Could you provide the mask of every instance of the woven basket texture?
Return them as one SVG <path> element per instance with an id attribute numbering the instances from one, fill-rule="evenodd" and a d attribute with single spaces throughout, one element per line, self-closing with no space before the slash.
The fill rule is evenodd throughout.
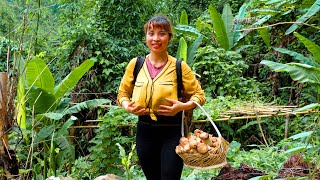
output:
<path id="1" fill-rule="evenodd" d="M 222 137 L 218 137 L 218 143 L 216 147 L 215 148 L 211 148 L 207 153 L 203 154 L 196 152 L 191 153 L 187 152 L 179 154 L 178 154 L 183 160 L 185 165 L 191 168 L 196 169 L 209 169 L 218 168 L 222 167 L 227 164 L 226 157 L 229 145 L 229 143 Z"/>

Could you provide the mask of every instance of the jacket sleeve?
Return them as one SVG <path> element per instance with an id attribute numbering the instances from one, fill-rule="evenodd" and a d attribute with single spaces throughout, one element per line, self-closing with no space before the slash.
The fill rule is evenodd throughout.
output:
<path id="1" fill-rule="evenodd" d="M 203 105 L 204 104 L 206 100 L 204 92 L 199 82 L 196 78 L 195 75 L 189 66 L 188 66 L 183 60 L 181 64 L 182 74 L 183 88 L 183 92 L 184 96 L 189 97 L 190 97 L 189 100 L 194 101 L 195 101 L 201 105 Z"/>
<path id="2" fill-rule="evenodd" d="M 137 58 L 133 58 L 129 63 L 126 68 L 125 73 L 122 78 L 119 88 L 117 98 L 117 104 L 121 106 L 123 101 L 130 101 L 131 96 L 133 91 L 134 86 L 133 81 L 134 78 L 133 75 L 134 68 L 137 60 Z"/>

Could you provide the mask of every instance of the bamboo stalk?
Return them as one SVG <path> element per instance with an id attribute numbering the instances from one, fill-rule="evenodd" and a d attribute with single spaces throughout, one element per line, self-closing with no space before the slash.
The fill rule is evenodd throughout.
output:
<path id="1" fill-rule="evenodd" d="M 313 113 L 316 111 L 310 110 L 306 111 L 296 112 L 287 113 L 283 113 L 268 115 L 264 115 L 250 116 L 234 117 L 224 118 L 220 118 L 213 121 L 219 121 L 236 120 L 249 119 L 262 118 L 273 117 L 282 116 L 286 116 L 288 114 L 296 115 L 307 114 Z M 198 123 L 206 122 L 209 120 L 194 120 L 191 122 Z"/>

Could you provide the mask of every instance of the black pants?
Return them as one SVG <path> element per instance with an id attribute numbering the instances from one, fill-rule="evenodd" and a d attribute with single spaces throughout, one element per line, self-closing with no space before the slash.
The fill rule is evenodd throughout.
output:
<path id="1" fill-rule="evenodd" d="M 151 120 L 149 116 L 140 116 L 139 121 L 137 126 L 136 141 L 136 149 L 140 164 L 145 175 L 148 180 L 180 180 L 181 175 L 183 167 L 183 162 L 181 158 L 175 153 L 175 147 L 179 144 L 179 140 L 181 136 L 181 117 L 182 116 L 178 115 L 174 117 L 162 117 L 160 116 L 156 122 Z"/>

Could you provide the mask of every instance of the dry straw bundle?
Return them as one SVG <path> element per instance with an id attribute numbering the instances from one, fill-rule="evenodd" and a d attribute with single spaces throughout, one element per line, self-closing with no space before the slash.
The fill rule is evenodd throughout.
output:
<path id="1" fill-rule="evenodd" d="M 203 111 L 213 126 L 215 130 L 219 137 L 215 137 L 210 134 L 199 129 L 194 130 L 194 134 L 190 134 L 186 137 L 184 137 L 184 126 L 182 123 L 182 131 L 181 129 L 182 136 L 179 142 L 179 145 L 176 146 L 176 152 L 183 160 L 185 165 L 191 168 L 204 170 L 218 168 L 225 166 L 227 164 L 226 157 L 229 145 L 229 143 L 222 137 L 220 132 L 211 118 L 205 110 L 197 103 L 196 103 L 199 108 Z"/>

